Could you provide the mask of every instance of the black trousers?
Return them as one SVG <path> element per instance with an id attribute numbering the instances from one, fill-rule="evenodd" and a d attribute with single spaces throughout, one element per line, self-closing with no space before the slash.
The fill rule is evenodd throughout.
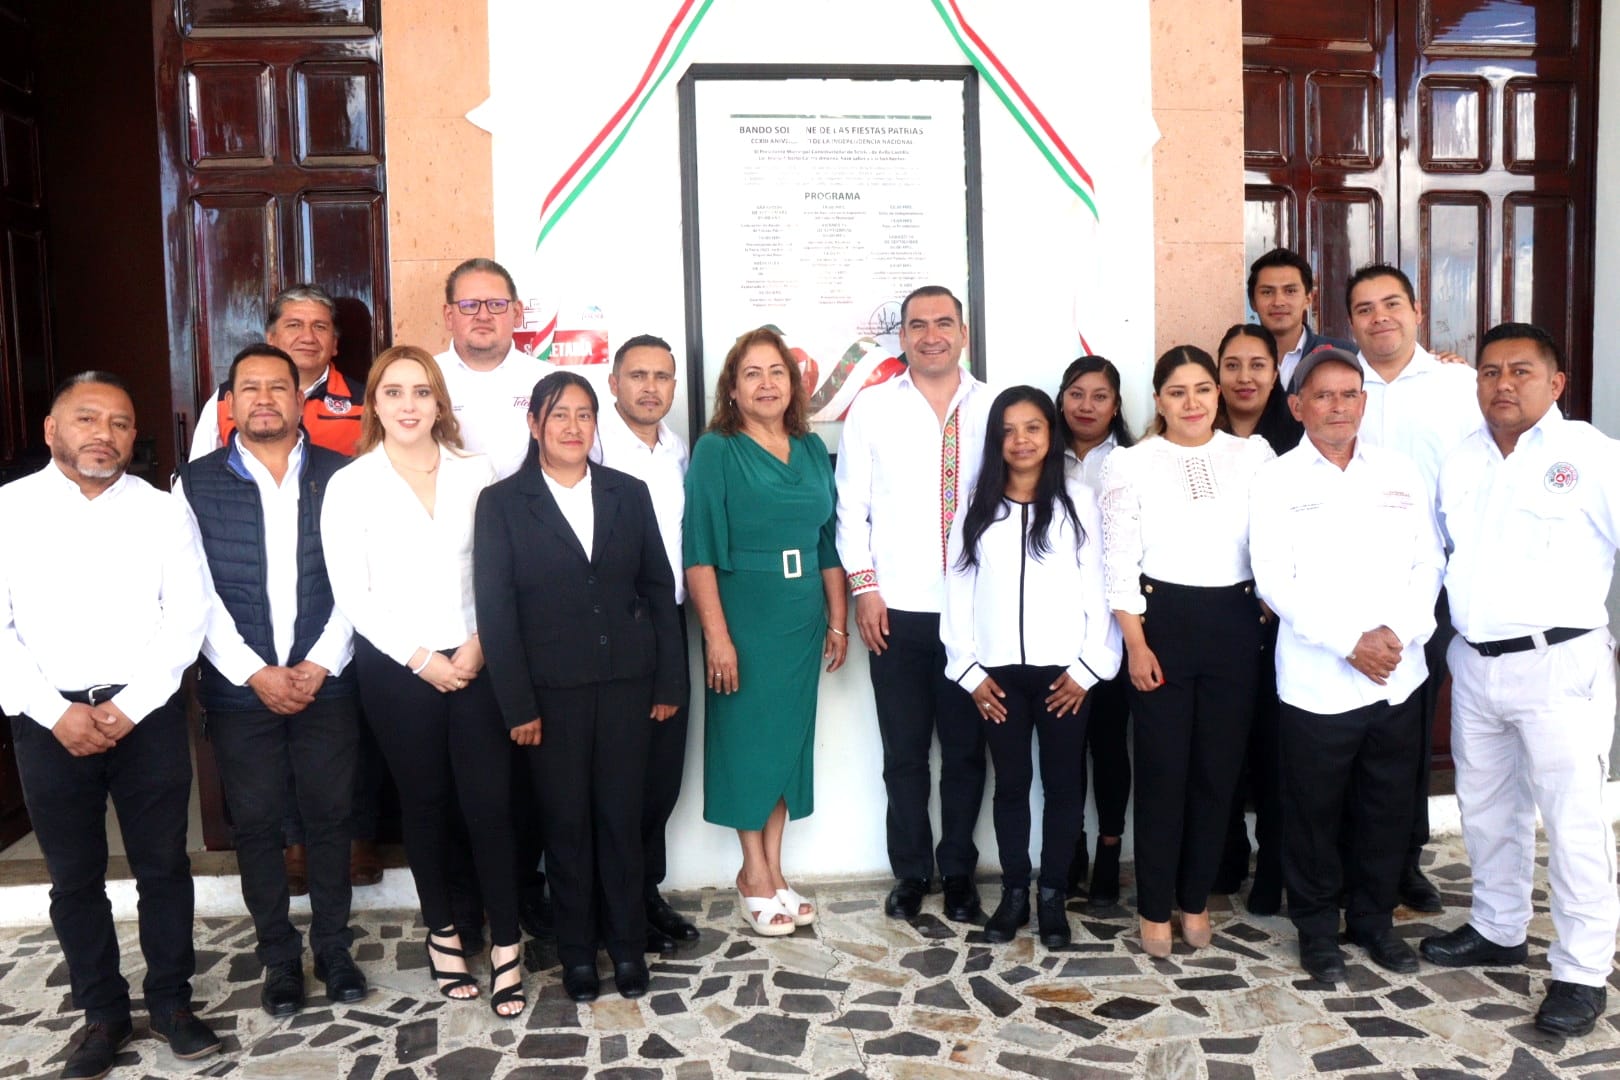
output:
<path id="1" fill-rule="evenodd" d="M 1115 678 L 1098 682 L 1088 693 L 1089 717 L 1086 727 L 1086 744 L 1090 759 L 1090 783 L 1097 812 L 1099 837 L 1119 837 L 1123 834 L 1131 787 L 1131 764 L 1128 746 L 1129 702 L 1127 697 L 1128 673 L 1123 672 Z M 1082 807 L 1085 799 L 1087 778 L 1083 760 L 1078 775 Z"/>
<path id="2" fill-rule="evenodd" d="M 357 710 L 356 728 L 358 737 L 353 773 L 350 817 L 345 828 L 345 841 L 374 841 L 377 836 L 387 770 L 386 762 L 369 726 L 359 719 Z M 287 813 L 284 820 L 285 844 L 306 844 L 306 834 L 293 778 L 290 772 L 287 778 Z"/>
<path id="3" fill-rule="evenodd" d="M 208 711 L 205 730 L 214 749 L 232 822 L 244 901 L 255 923 L 259 961 L 267 965 L 297 961 L 302 951 L 302 938 L 289 919 L 289 895 L 282 852 L 289 794 L 282 775 L 291 775 L 296 811 L 304 829 L 312 916 L 309 939 L 315 955 L 332 946 L 346 949 L 350 943 L 349 827 L 360 724 L 353 697 L 318 699 L 296 715 L 282 716 L 265 709 Z"/>
<path id="4" fill-rule="evenodd" d="M 536 688 L 542 719 L 541 745 L 529 749 L 534 781 L 546 825 L 547 870 L 553 901 L 559 958 L 565 967 L 593 963 L 599 939 L 616 963 L 641 958 L 645 945 L 644 872 L 642 862 L 642 792 L 651 728 L 652 684 L 650 679 L 605 682 L 567 689 Z"/>
<path id="5" fill-rule="evenodd" d="M 463 690 L 441 693 L 357 635 L 355 639 L 355 660 L 365 718 L 374 731 L 399 789 L 405 847 L 427 926 L 442 930 L 455 922 L 448 881 L 460 858 L 461 835 L 454 824 L 454 807 L 459 806 L 494 944 L 506 947 L 520 941 L 509 807 L 509 771 L 503 766 L 512 744 L 488 677 L 477 677 Z"/>
<path id="6" fill-rule="evenodd" d="M 1417 767 L 1414 787 L 1415 797 L 1407 856 L 1410 862 L 1415 863 L 1430 837 L 1428 808 L 1431 780 L 1433 737 L 1439 694 L 1449 673 L 1447 650 L 1456 633 L 1451 620 L 1447 592 L 1442 588 L 1437 597 L 1435 609 L 1436 629 L 1423 648 L 1429 677 L 1420 692 L 1420 744 L 1416 751 Z"/>
<path id="7" fill-rule="evenodd" d="M 883 752 L 883 775 L 888 801 L 886 820 L 887 846 L 894 877 L 931 880 L 936 859 L 941 875 L 973 875 L 979 856 L 973 837 L 983 797 L 985 774 L 985 741 L 982 721 L 969 693 L 945 677 L 945 652 L 939 636 L 939 614 L 889 610 L 889 642 L 883 654 L 869 654 L 870 669 Z M 932 785 L 930 750 L 937 733 L 941 755 L 940 781 L 941 833 L 936 851 L 928 809 Z"/>
<path id="8" fill-rule="evenodd" d="M 51 878 L 50 917 L 67 962 L 72 999 L 90 1022 L 122 1022 L 130 1016 L 129 986 L 120 971 L 120 950 L 105 885 L 108 854 L 104 815 L 109 795 L 117 812 L 125 850 L 139 893 L 139 938 L 146 969 L 143 987 L 148 1014 L 159 1015 L 191 1005 L 191 978 L 194 973 L 193 926 L 194 898 L 186 840 L 192 770 L 186 717 L 178 695 L 136 723 L 135 729 L 110 751 L 74 758 L 48 729 L 26 717 L 12 718 L 12 731 L 25 802 Z"/>
<path id="9" fill-rule="evenodd" d="M 679 798 L 685 766 L 689 720 L 688 702 L 684 700 L 672 704 L 680 705 L 675 714 L 661 723 L 654 723 L 650 731 L 642 810 L 643 870 L 646 894 L 655 893 L 667 873 L 666 827 Z M 678 611 L 682 632 L 683 656 L 689 655 L 687 623 L 683 604 Z"/>
<path id="10" fill-rule="evenodd" d="M 1134 831 L 1139 914 L 1152 922 L 1168 921 L 1173 906 L 1190 913 L 1203 912 L 1223 851 L 1230 810 L 1248 739 L 1257 688 L 1262 625 L 1260 608 L 1251 583 L 1220 587 L 1193 587 L 1143 578 L 1146 607 L 1143 628 L 1166 681 L 1146 694 L 1132 687 L 1129 695 L 1136 726 Z"/>
<path id="11" fill-rule="evenodd" d="M 1028 888 L 1032 868 L 1029 853 L 1031 822 L 1029 798 L 1033 777 L 1031 742 L 1037 738 L 1044 798 L 1039 886 L 1066 890 L 1070 865 L 1083 826 L 1085 793 L 1082 785 L 1076 784 L 1074 764 L 1084 752 L 1090 701 L 1083 702 L 1079 713 L 1058 717 L 1044 705 L 1052 684 L 1064 672 L 1061 666 L 1012 665 L 985 668 L 1002 690 L 1008 718 L 1000 724 L 981 718 L 995 773 L 992 813 L 1002 868 L 1003 888 Z"/>
<path id="12" fill-rule="evenodd" d="M 1283 702 L 1280 712 L 1284 813 L 1283 865 L 1291 918 L 1302 937 L 1336 935 L 1339 923 L 1339 893 L 1343 888 L 1346 927 L 1354 935 L 1377 934 L 1389 929 L 1411 828 L 1413 775 L 1420 738 L 1421 690 L 1399 705 L 1377 703 L 1333 716 L 1310 713 Z M 1347 850 L 1341 858 L 1341 827 L 1351 831 Z"/>
<path id="13" fill-rule="evenodd" d="M 1278 630 L 1277 619 L 1269 618 L 1263 630 L 1255 707 L 1243 770 L 1232 805 L 1225 848 L 1218 877 L 1240 882 L 1247 876 L 1250 848 L 1245 816 L 1245 800 L 1251 799 L 1256 813 L 1255 836 L 1256 858 L 1255 881 L 1268 887 L 1281 885 L 1281 761 L 1279 741 L 1279 703 L 1276 684 L 1275 653 Z"/>

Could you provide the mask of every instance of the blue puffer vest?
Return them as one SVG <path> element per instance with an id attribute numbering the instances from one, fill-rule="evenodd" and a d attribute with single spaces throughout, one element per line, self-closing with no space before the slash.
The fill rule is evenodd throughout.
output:
<path id="1" fill-rule="evenodd" d="M 223 447 L 179 468 L 185 494 L 196 515 L 215 589 L 248 646 L 269 664 L 276 664 L 265 561 L 263 508 L 258 487 L 241 459 L 236 438 Z M 320 533 L 320 515 L 328 479 L 351 459 L 305 441 L 300 475 L 297 610 L 288 667 L 301 661 L 319 638 L 334 608 Z M 206 658 L 201 661 L 200 699 L 204 708 L 223 711 L 264 708 L 251 687 L 233 685 Z M 340 676 L 326 678 L 317 698 L 353 695 L 352 666 Z"/>

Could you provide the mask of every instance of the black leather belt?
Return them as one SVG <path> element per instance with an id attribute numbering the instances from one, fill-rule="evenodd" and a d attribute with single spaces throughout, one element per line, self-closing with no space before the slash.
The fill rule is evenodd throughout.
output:
<path id="1" fill-rule="evenodd" d="M 1591 628 L 1582 629 L 1576 628 L 1556 627 L 1541 633 L 1522 637 L 1479 643 L 1465 640 L 1468 645 L 1485 657 L 1494 657 L 1512 653 L 1527 651 L 1568 641 L 1591 632 Z"/>
<path id="2" fill-rule="evenodd" d="M 85 704 L 93 706 L 107 702 L 125 689 L 127 684 L 97 684 L 86 689 L 74 691 L 58 691 L 62 697 L 73 703 Z"/>

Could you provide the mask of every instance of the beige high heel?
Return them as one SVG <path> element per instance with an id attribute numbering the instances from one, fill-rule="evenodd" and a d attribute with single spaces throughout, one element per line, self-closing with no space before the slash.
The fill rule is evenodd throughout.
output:
<path id="1" fill-rule="evenodd" d="M 1171 956 L 1173 946 L 1170 921 L 1156 922 L 1139 917 L 1139 933 L 1143 951 L 1149 956 L 1161 959 Z"/>
<path id="2" fill-rule="evenodd" d="M 1181 920 L 1182 936 L 1187 943 L 1196 950 L 1208 947 L 1212 940 L 1212 928 L 1209 914 L 1207 910 L 1197 913 L 1182 913 Z"/>

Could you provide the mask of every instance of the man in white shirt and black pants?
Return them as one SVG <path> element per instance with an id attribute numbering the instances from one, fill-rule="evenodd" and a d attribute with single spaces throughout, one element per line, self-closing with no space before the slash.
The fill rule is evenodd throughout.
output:
<path id="1" fill-rule="evenodd" d="M 1338 938 L 1341 891 L 1348 935 L 1377 965 L 1402 974 L 1418 970 L 1416 953 L 1392 933 L 1392 915 L 1411 830 L 1421 719 L 1421 693 L 1427 674 L 1422 645 L 1434 631 L 1433 608 L 1445 562 L 1426 485 L 1414 463 L 1395 451 L 1365 445 L 1357 434 L 1366 402 L 1361 366 L 1350 353 L 1325 345 L 1302 358 L 1290 407 L 1306 429 L 1300 445 L 1257 473 L 1251 496 L 1251 559 L 1258 591 L 1280 619 L 1276 661 L 1280 711 L 1284 875 L 1303 968 L 1320 981 L 1337 981 L 1346 975 Z M 1348 821 L 1350 834 L 1341 864 L 1341 825 Z"/>
<path id="2" fill-rule="evenodd" d="M 1445 579 L 1457 634 L 1448 650 L 1453 680 L 1451 743 L 1463 832 L 1474 874 L 1470 920 L 1456 931 L 1422 942 L 1424 958 L 1447 967 L 1524 963 L 1532 909 L 1537 809 L 1548 836 L 1551 916 L 1557 938 L 1547 950 L 1552 979 L 1535 1021 L 1537 1028 L 1559 1036 L 1586 1035 L 1604 1011 L 1620 917 L 1614 839 L 1604 798 L 1616 708 L 1615 656 L 1605 604 L 1620 536 L 1620 444 L 1586 423 L 1565 420 L 1555 404 L 1565 385 L 1561 352 L 1546 331 L 1530 324 L 1504 323 L 1485 334 L 1478 362 L 1478 402 L 1485 424 L 1444 461 L 1438 485 L 1441 522 L 1452 549 Z"/>
<path id="3" fill-rule="evenodd" d="M 685 499 L 684 479 L 689 459 L 687 444 L 664 420 L 673 404 L 677 381 L 676 364 L 668 342 L 644 333 L 626 340 L 615 352 L 608 386 L 613 401 L 601 410 L 591 459 L 642 479 L 651 494 L 658 527 L 671 564 L 684 644 L 686 587 L 682 564 L 682 523 Z M 672 717 L 655 723 L 649 745 L 643 793 L 642 834 L 648 952 L 662 952 L 700 937 L 696 926 L 662 898 L 659 888 L 667 870 L 666 827 L 680 794 L 686 758 L 688 707 L 684 699 Z"/>
<path id="4" fill-rule="evenodd" d="M 884 758 L 883 775 L 888 797 L 887 846 L 896 883 L 884 907 L 892 917 L 915 918 L 931 883 L 936 857 L 944 886 L 944 912 L 952 920 L 969 921 L 982 911 L 973 878 L 979 857 L 973 836 L 982 801 L 986 752 L 981 718 L 969 694 L 947 678 L 939 624 L 945 585 L 945 554 L 951 523 L 966 506 L 975 476 L 992 394 L 959 364 L 967 333 L 960 302 L 946 287 L 924 285 L 902 302 L 900 340 L 908 366 L 904 373 L 857 395 L 845 421 L 837 457 L 837 545 L 855 599 L 857 627 L 867 647 Z M 937 732 L 941 750 L 941 836 L 935 852 L 929 815 L 931 742 Z"/>
<path id="5" fill-rule="evenodd" d="M 305 1005 L 301 936 L 289 919 L 289 888 L 282 856 L 282 821 L 289 808 L 288 773 L 305 839 L 315 972 L 333 1003 L 357 1002 L 367 994 L 366 980 L 351 958 L 348 824 L 359 743 L 359 724 L 352 673 L 352 627 L 334 607 L 320 537 L 320 511 L 328 479 L 350 459 L 309 442 L 301 425 L 296 366 L 289 354 L 268 344 L 247 346 L 234 358 L 225 385 L 233 431 L 224 446 L 180 468 L 175 492 L 187 501 L 198 528 L 213 584 L 199 692 L 231 815 L 244 900 L 255 923 L 258 956 L 265 969 L 260 1004 L 271 1017 L 291 1016 Z"/>
<path id="6" fill-rule="evenodd" d="M 105 890 L 107 798 L 118 812 L 125 851 L 140 894 L 140 941 L 147 968 L 143 986 L 151 1031 L 185 1060 L 216 1053 L 221 1041 L 191 1011 L 194 895 L 185 845 L 192 774 L 185 711 L 178 694 L 182 674 L 196 658 L 207 614 L 207 581 L 195 532 L 180 502 L 127 474 L 136 435 L 133 403 L 120 379 L 94 370 L 72 377 L 59 389 L 43 428 L 53 461 L 0 491 L 0 605 L 0 708 L 9 715 L 27 809 L 52 879 L 50 917 L 66 958 L 73 1002 L 88 1020 L 60 1075 L 69 1080 L 103 1076 L 132 1035 L 129 988 L 120 971 L 120 948 Z"/>

